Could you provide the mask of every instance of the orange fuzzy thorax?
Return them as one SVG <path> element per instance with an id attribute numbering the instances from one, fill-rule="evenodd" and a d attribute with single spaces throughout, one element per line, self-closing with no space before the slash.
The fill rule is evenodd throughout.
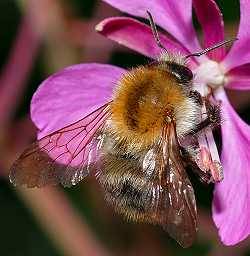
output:
<path id="1" fill-rule="evenodd" d="M 115 91 L 113 101 L 111 105 L 111 117 L 112 125 L 117 136 L 128 142 L 136 144 L 138 143 L 143 147 L 150 145 L 154 142 L 161 136 L 162 130 L 169 120 L 175 120 L 175 110 L 185 101 L 186 97 L 185 93 L 172 74 L 166 70 L 156 67 L 138 67 L 124 75 Z"/>

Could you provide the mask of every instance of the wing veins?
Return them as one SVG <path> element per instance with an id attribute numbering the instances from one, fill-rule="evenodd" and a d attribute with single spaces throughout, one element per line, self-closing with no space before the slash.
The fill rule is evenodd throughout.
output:
<path id="1" fill-rule="evenodd" d="M 110 113 L 108 107 L 109 103 L 107 103 L 82 119 L 40 139 L 25 150 L 21 156 L 16 160 L 11 168 L 10 177 L 11 182 L 17 185 L 25 185 L 29 187 L 40 187 L 49 184 L 55 184 L 59 182 L 65 186 L 74 185 L 89 173 L 86 164 L 88 162 L 92 163 L 97 155 L 96 144 L 93 140 L 95 134 L 104 124 Z M 95 154 L 89 160 L 89 154 Z M 71 131 L 77 131 L 76 135 Z M 79 137 L 82 133 L 84 137 Z M 60 140 L 64 143 L 60 145 Z M 74 127 L 70 129 L 73 125 Z"/>

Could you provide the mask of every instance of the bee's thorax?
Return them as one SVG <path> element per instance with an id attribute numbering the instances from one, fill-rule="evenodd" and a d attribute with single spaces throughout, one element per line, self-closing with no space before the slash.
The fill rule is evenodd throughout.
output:
<path id="1" fill-rule="evenodd" d="M 111 125 L 118 136 L 134 143 L 139 142 L 145 145 L 145 146 L 154 143 L 161 135 L 162 129 L 169 121 L 175 121 L 178 136 L 183 135 L 187 130 L 192 129 L 199 114 L 198 106 L 193 99 L 187 97 L 187 92 L 188 88 L 185 88 L 177 82 L 176 78 L 172 73 L 165 69 L 155 66 L 157 67 L 139 67 L 127 73 L 121 80 L 118 87 L 116 89 L 111 107 Z"/>

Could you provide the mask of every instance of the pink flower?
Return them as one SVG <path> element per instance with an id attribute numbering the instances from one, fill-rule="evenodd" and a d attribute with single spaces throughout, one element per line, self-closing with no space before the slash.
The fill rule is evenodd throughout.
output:
<path id="1" fill-rule="evenodd" d="M 196 84 L 203 93 L 207 94 L 207 85 L 212 86 L 216 99 L 221 101 L 222 115 L 222 136 L 223 144 L 221 157 L 224 170 L 224 180 L 215 187 L 213 206 L 213 218 L 218 228 L 221 239 L 227 245 L 233 245 L 246 238 L 250 231 L 250 176 L 249 172 L 250 164 L 250 127 L 243 122 L 231 106 L 224 89 L 248 90 L 250 86 L 250 35 L 250 0 L 240 0 L 241 16 L 238 35 L 238 39 L 227 54 L 224 47 L 219 48 L 203 56 L 191 60 L 190 65 L 196 77 Z M 110 65 L 98 64 L 81 64 L 67 68 L 44 81 L 34 95 L 31 105 L 31 115 L 34 122 L 40 130 L 38 136 L 40 138 L 50 133 L 66 126 L 82 118 L 107 102 L 111 97 L 112 91 L 115 84 L 125 70 Z M 171 52 L 179 52 L 185 55 L 199 51 L 204 48 L 224 40 L 224 30 L 221 12 L 213 0 L 181 0 L 175 1 L 151 0 L 137 0 L 133 1 L 123 0 L 104 0 L 108 3 L 124 12 L 136 16 L 146 18 L 146 10 L 150 10 L 157 24 L 169 33 L 170 36 L 160 35 L 163 44 Z M 125 17 L 107 18 L 96 26 L 97 31 L 109 38 L 147 56 L 155 58 L 161 53 L 154 40 L 150 27 L 132 18 Z M 203 47 L 200 46 L 196 33 L 192 24 L 192 4 L 203 31 Z M 216 155 L 216 150 L 211 149 L 214 145 L 212 138 L 209 145 L 211 151 Z"/>

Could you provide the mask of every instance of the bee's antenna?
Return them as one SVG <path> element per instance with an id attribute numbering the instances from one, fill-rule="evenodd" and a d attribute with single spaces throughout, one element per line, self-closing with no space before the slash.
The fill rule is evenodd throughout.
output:
<path id="1" fill-rule="evenodd" d="M 149 19 L 152 32 L 153 35 L 157 45 L 165 51 L 168 52 L 168 51 L 162 44 L 157 30 L 156 25 L 153 18 L 152 14 L 147 10 L 147 12 Z"/>
<path id="2" fill-rule="evenodd" d="M 238 40 L 238 38 L 234 38 L 226 40 L 225 40 L 214 45 L 205 49 L 200 52 L 190 54 L 184 57 L 186 59 L 190 57 L 198 57 L 202 55 L 207 53 L 208 52 L 220 47 L 227 44 L 232 42 Z"/>

